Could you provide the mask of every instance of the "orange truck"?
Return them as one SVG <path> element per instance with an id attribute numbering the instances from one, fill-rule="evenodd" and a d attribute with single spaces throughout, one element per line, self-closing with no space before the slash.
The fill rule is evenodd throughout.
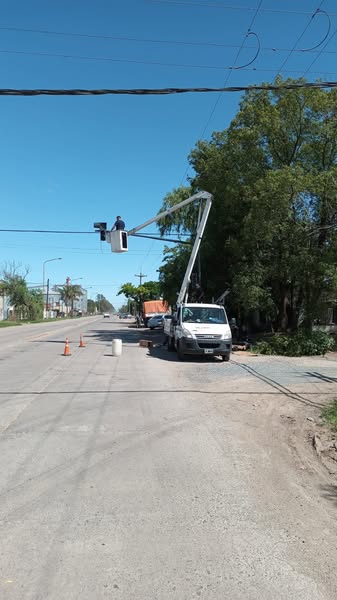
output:
<path id="1" fill-rule="evenodd" d="M 150 300 L 152 301 L 147 301 L 143 303 L 143 321 L 145 326 L 147 326 L 148 320 L 153 316 L 157 314 L 164 314 L 169 312 L 169 308 L 167 302 L 162 300 Z"/>

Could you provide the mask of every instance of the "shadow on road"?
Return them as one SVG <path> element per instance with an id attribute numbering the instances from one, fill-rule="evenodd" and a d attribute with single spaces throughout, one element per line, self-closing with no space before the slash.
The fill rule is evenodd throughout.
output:
<path id="1" fill-rule="evenodd" d="M 337 378 L 325 375 L 318 372 L 307 372 L 306 374 L 310 376 L 311 377 L 318 379 L 321 381 L 329 383 L 333 383 L 337 382 Z"/>
<path id="2" fill-rule="evenodd" d="M 55 343 L 64 344 L 65 342 L 65 337 L 64 339 L 56 340 L 50 340 L 52 339 L 44 340 L 31 340 L 31 343 L 37 343 L 41 344 L 46 343 Z"/>
<path id="3" fill-rule="evenodd" d="M 210 355 L 185 355 L 183 362 L 179 359 L 175 351 L 169 352 L 166 345 L 161 344 L 155 345 L 149 349 L 148 358 L 154 358 L 171 362 L 192 363 L 196 364 L 202 362 L 217 362 L 221 363 L 223 362 L 219 357 Z"/>
<path id="4" fill-rule="evenodd" d="M 103 342 L 110 342 L 114 339 L 121 339 L 123 343 L 134 343 L 138 344 L 140 339 L 150 340 L 156 343 L 162 343 L 163 339 L 162 331 L 157 331 L 143 330 L 134 326 L 127 326 L 125 327 L 114 328 L 108 329 L 104 328 L 98 329 L 92 329 L 86 332 L 84 336 L 87 340 L 91 339 Z"/>

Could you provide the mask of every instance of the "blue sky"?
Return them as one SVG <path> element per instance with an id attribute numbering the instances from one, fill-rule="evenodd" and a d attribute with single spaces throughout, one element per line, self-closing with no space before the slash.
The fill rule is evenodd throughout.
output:
<path id="1" fill-rule="evenodd" d="M 220 0 L 95 0 L 57 0 L 3 0 L 1 15 L 0 68 L 2 88 L 132 88 L 246 85 L 273 80 L 281 66 L 283 75 L 296 77 L 305 74 L 309 80 L 337 78 L 335 63 L 337 12 L 334 0 Z M 157 214 L 166 193 L 186 181 L 189 152 L 200 137 L 209 138 L 212 131 L 226 128 L 235 114 L 241 96 L 237 94 L 188 94 L 173 96 L 41 97 L 0 97 L 1 228 L 90 231 L 94 221 L 107 221 L 111 226 L 120 213 L 130 229 Z M 162 256 L 162 242 L 130 238 L 128 254 L 116 255 L 94 235 L 19 234 L 0 232 L 0 264 L 12 261 L 31 267 L 27 280 L 34 285 L 42 282 L 43 261 L 58 257 L 63 259 L 45 264 L 51 285 L 62 284 L 67 276 L 86 287 L 90 298 L 102 292 L 117 308 L 124 299 L 116 293 L 127 280 L 137 284 L 136 274 L 143 272 L 150 279 L 156 279 Z M 248 68 L 232 70 L 225 67 L 245 65 L 256 55 L 256 36 L 246 37 L 249 26 L 259 37 L 261 49 L 257 59 Z M 320 44 L 331 27 L 326 41 L 315 51 L 299 51 Z M 312 19 L 312 14 L 319 7 L 323 11 Z M 155 231 L 153 224 L 147 231 Z"/>

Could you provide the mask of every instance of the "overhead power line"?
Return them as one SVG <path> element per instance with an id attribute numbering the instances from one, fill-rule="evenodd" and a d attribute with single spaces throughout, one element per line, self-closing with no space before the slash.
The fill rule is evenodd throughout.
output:
<path id="1" fill-rule="evenodd" d="M 0 31 L 6 31 L 22 33 L 29 33 L 56 36 L 81 38 L 98 39 L 115 41 L 130 42 L 145 43 L 167 45 L 173 45 L 197 47 L 224 48 L 230 48 L 235 49 L 240 48 L 240 44 L 229 43 L 191 41 L 172 39 L 142 38 L 126 36 L 111 36 L 100 34 L 71 32 L 59 31 L 44 29 L 37 29 L 14 27 L 0 27 Z M 81 58 L 91 60 L 109 60 L 109 57 L 84 57 L 73 55 L 67 55 L 47 53 L 36 53 L 36 55 L 59 57 Z M 331 50 L 323 51 L 297 48 L 292 51 L 295 53 L 309 52 L 315 54 L 337 54 L 337 50 Z M 261 46 L 261 51 L 276 52 L 288 52 L 292 49 L 285 47 L 281 47 Z M 256 49 L 256 45 L 250 45 L 246 44 L 245 49 Z M 17 51 L 9 50 L 3 50 L 3 52 L 9 53 Z M 310 13 L 299 13 L 302 14 L 312 14 Z M 23 50 L 22 54 L 27 54 Z"/>
<path id="2" fill-rule="evenodd" d="M 165 67 L 192 69 L 227 71 L 230 76 L 233 71 L 239 70 L 246 71 L 280 73 L 280 68 L 260 67 L 249 67 L 256 61 L 261 49 L 260 42 L 254 31 L 246 35 L 254 35 L 258 41 L 258 45 L 255 55 L 249 62 L 244 65 L 218 65 L 199 64 L 187 63 L 172 63 L 157 61 L 147 61 L 143 60 L 93 56 L 78 55 L 54 53 L 49 53 L 29 51 L 23 51 L 0 49 L 0 54 L 10 54 L 28 56 L 54 58 L 70 59 L 93 62 L 106 62 L 130 64 L 138 64 Z M 290 69 L 284 70 L 282 67 L 283 74 L 302 74 L 302 70 Z M 335 75 L 337 71 L 330 71 L 326 72 L 318 71 L 311 71 L 312 74 L 327 75 Z M 298 48 L 297 52 L 312 52 Z M 330 54 L 336 54 L 337 51 L 331 51 Z M 252 46 L 245 46 L 245 48 L 255 48 Z M 233 46 L 233 47 L 241 49 L 241 46 Z M 229 77 L 225 81 L 225 86 L 228 81 Z M 283 50 L 288 52 L 288 49 Z M 275 48 L 274 51 L 279 50 Z"/>
<path id="3" fill-rule="evenodd" d="M 335 36 L 337 32 L 337 29 L 334 30 L 334 31 L 326 42 L 324 46 L 322 48 L 316 55 L 316 56 L 312 61 L 305 71 L 304 70 L 303 76 L 305 76 L 310 72 L 312 73 L 311 69 L 312 67 L 320 57 L 322 55 L 326 53 L 325 49 L 331 41 Z"/>
<path id="4" fill-rule="evenodd" d="M 296 40 L 293 46 L 279 68 L 277 74 L 280 74 L 286 64 L 289 60 L 299 43 L 310 26 L 317 15 L 322 14 L 327 14 L 325 11 L 321 10 L 321 6 L 322 6 L 325 0 L 321 0 L 319 7 L 311 15 L 311 17 L 302 31 Z M 330 30 L 331 24 L 330 20 L 329 15 L 327 15 L 329 20 L 329 26 L 328 35 Z M 326 38 L 319 43 L 320 46 L 324 42 Z"/>
<path id="5" fill-rule="evenodd" d="M 43 95 L 50 96 L 90 96 L 113 95 L 164 95 L 190 93 L 199 93 L 240 92 L 251 91 L 255 90 L 259 91 L 264 90 L 268 91 L 301 89 L 306 88 L 328 88 L 332 89 L 337 87 L 337 81 L 330 81 L 302 82 L 293 82 L 295 83 L 286 82 L 279 84 L 263 84 L 243 86 L 232 86 L 215 88 L 205 87 L 171 88 L 123 89 L 26 89 L 0 89 L 0 96 L 39 96 Z"/>
<path id="6" fill-rule="evenodd" d="M 242 42 L 236 54 L 232 67 L 227 74 L 224 83 L 225 88 L 231 76 L 233 69 L 237 69 L 237 62 L 246 41 L 248 37 L 252 35 L 256 37 L 260 47 L 260 42 L 258 37 L 256 33 L 252 31 L 252 27 L 256 19 L 258 13 L 261 7 L 263 0 L 259 0 L 259 3 L 250 22 L 249 26 L 246 33 L 243 38 Z M 204 127 L 201 135 L 201 139 L 203 138 L 209 124 L 214 114 L 221 97 L 221 94 L 219 94 L 218 98 L 217 98 L 208 118 Z M 259 53 L 259 47 L 258 51 L 253 60 L 254 63 Z M 243 65 L 242 69 L 245 68 Z"/>
<path id="7" fill-rule="evenodd" d="M 220 9 L 238 11 L 251 12 L 256 10 L 256 6 L 243 6 L 230 4 L 210 3 L 209 2 L 205 3 L 193 1 L 166 0 L 150 0 L 154 4 L 172 5 L 189 6 L 196 6 L 208 9 Z M 261 8 L 259 12 L 268 13 L 273 13 L 307 15 L 311 15 L 313 11 L 295 10 L 286 9 L 278 8 Z M 337 13 L 328 13 L 332 16 L 336 16 Z"/>
<path id="8" fill-rule="evenodd" d="M 0 229 L 0 232 L 6 232 L 27 233 L 36 233 L 67 234 L 95 234 L 98 232 L 94 231 L 77 231 L 55 230 L 45 230 L 25 229 Z M 0 94 L 1 96 L 1 92 L 0 90 Z"/>
<path id="9" fill-rule="evenodd" d="M 251 20 L 248 28 L 237 51 L 236 55 L 234 59 L 233 65 L 227 73 L 225 79 L 224 83 L 224 87 L 226 87 L 234 69 L 243 69 L 253 63 L 254 63 L 259 54 L 260 50 L 260 41 L 259 37 L 256 33 L 252 31 L 252 27 L 255 21 L 261 7 L 263 0 L 259 0 L 259 4 L 256 8 Z M 237 62 L 247 39 L 249 36 L 254 36 L 258 43 L 258 48 L 256 53 L 252 61 L 247 64 L 237 68 Z M 222 94 L 218 92 L 218 96 L 215 101 L 207 118 L 204 126 L 201 133 L 200 139 L 202 139 L 204 136 L 215 112 L 222 96 Z M 185 171 L 181 181 L 180 185 L 182 185 L 188 174 L 190 166 L 188 165 Z"/>
<path id="10" fill-rule="evenodd" d="M 100 233 L 97 231 L 77 231 L 55 230 L 44 230 L 22 229 L 0 229 L 0 232 L 19 233 L 30 233 L 53 234 L 91 234 L 89 235 Z M 138 234 L 140 233 L 134 234 L 134 237 L 142 237 L 142 238 L 158 240 L 174 242 L 185 244 L 189 244 L 191 242 L 186 242 L 179 239 L 174 239 L 165 237 L 159 237 L 154 234 L 156 233 L 148 232 L 149 233 Z M 176 233 L 168 233 L 167 236 L 176 236 Z M 178 234 L 184 237 L 189 237 L 189 234 Z M 82 250 L 79 247 L 78 250 Z M 75 248 L 71 248 L 74 250 Z"/>

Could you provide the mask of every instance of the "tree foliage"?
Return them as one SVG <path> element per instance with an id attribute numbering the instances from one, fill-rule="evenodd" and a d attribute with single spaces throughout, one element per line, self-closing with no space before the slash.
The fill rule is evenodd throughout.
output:
<path id="1" fill-rule="evenodd" d="M 4 266 L 1 274 L 0 289 L 0 293 L 8 296 L 11 304 L 14 309 L 14 315 L 16 319 L 22 319 L 37 320 L 43 318 L 43 295 L 41 290 L 37 289 L 29 289 L 27 285 L 26 278 L 29 271 L 28 267 L 22 268 L 23 267 L 13 262 Z"/>
<path id="2" fill-rule="evenodd" d="M 102 312 L 114 312 L 115 310 L 112 304 L 107 300 L 103 294 L 97 294 L 95 303 L 97 311 Z"/>
<path id="3" fill-rule="evenodd" d="M 139 286 L 135 286 L 131 283 L 127 282 L 121 286 L 118 292 L 118 296 L 122 294 L 133 302 L 135 303 L 135 307 L 137 312 L 141 311 L 141 306 L 144 301 L 158 299 L 160 296 L 160 286 L 159 282 L 152 281 L 148 281 Z"/>
<path id="4" fill-rule="evenodd" d="M 71 306 L 71 315 L 74 311 L 74 302 L 80 298 L 84 294 L 80 285 L 73 285 L 68 283 L 63 286 L 60 286 L 58 289 L 61 299 L 66 305 L 67 307 Z"/>
<path id="5" fill-rule="evenodd" d="M 44 304 L 44 298 L 43 293 L 41 289 L 30 289 L 27 300 L 27 306 L 28 318 L 31 320 L 39 320 L 43 318 Z"/>
<path id="6" fill-rule="evenodd" d="M 88 314 L 95 314 L 97 311 L 96 302 L 93 300 L 88 298 L 87 305 Z"/>
<path id="7" fill-rule="evenodd" d="M 161 210 L 202 189 L 212 193 L 214 200 L 201 248 L 201 261 L 204 287 L 209 300 L 230 287 L 229 303 L 232 314 L 246 319 L 254 313 L 272 322 L 276 330 L 296 329 L 301 323 L 309 327 L 318 316 L 323 302 L 327 302 L 337 294 L 337 191 L 337 90 L 303 89 L 250 91 L 243 97 L 238 113 L 227 130 L 213 133 L 210 141 L 199 141 L 188 158 L 195 172 L 190 189 L 181 188 L 166 196 Z M 176 273 L 180 276 L 186 251 L 180 247 L 166 252 L 160 278 L 167 298 L 176 286 Z M 177 211 L 174 217 L 179 223 L 168 220 L 159 226 L 162 235 L 172 230 L 175 225 L 180 232 L 195 232 L 192 225 L 196 222 L 197 208 L 192 206 L 189 213 Z"/>
<path id="8" fill-rule="evenodd" d="M 97 294 L 96 299 L 97 300 L 88 299 L 87 304 L 87 309 L 89 314 L 94 314 L 98 312 L 115 312 L 115 309 L 113 305 L 107 300 L 103 294 Z"/>

